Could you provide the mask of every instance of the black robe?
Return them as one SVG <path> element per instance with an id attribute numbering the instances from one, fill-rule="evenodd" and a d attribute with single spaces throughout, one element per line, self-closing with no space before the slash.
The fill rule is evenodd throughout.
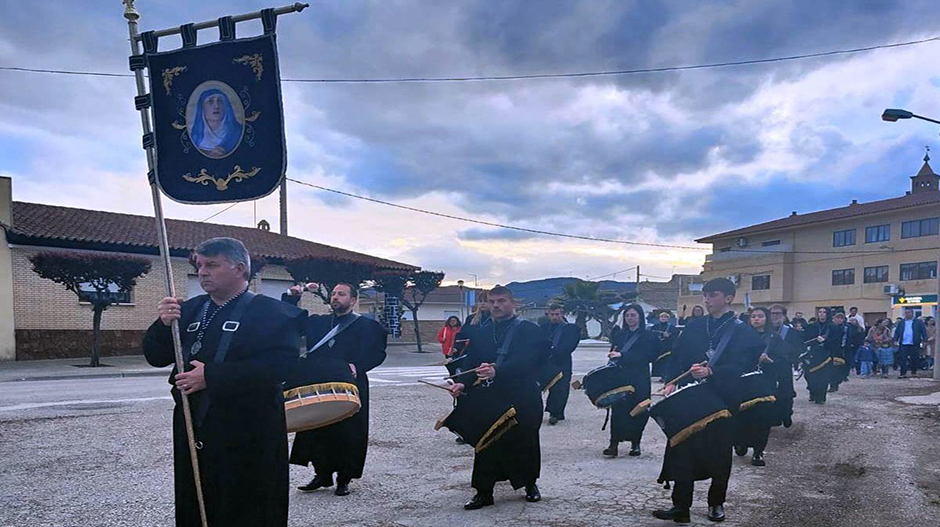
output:
<path id="1" fill-rule="evenodd" d="M 811 401 L 825 402 L 829 385 L 832 375 L 832 358 L 831 353 L 833 346 L 837 347 L 841 340 L 828 322 L 821 323 L 817 321 L 805 327 L 803 334 L 803 342 L 822 336 L 827 339 L 822 343 L 812 342 L 808 344 L 807 352 L 803 356 L 801 363 L 810 396 Z"/>
<path id="2" fill-rule="evenodd" d="M 673 350 L 672 359 L 665 373 L 667 379 L 672 379 L 685 372 L 694 364 L 708 360 L 709 336 L 707 328 L 709 324 L 714 333 L 712 345 L 716 347 L 727 330 L 734 332 L 716 365 L 709 365 L 713 372 L 705 384 L 706 389 L 712 390 L 723 400 L 733 415 L 741 402 L 737 388 L 741 374 L 745 373 L 757 360 L 764 347 L 754 330 L 745 324 L 731 320 L 722 326 L 720 331 L 716 331 L 720 325 L 735 314 L 729 312 L 717 320 L 709 316 L 697 318 L 688 324 L 678 338 Z M 659 481 L 689 482 L 711 478 L 727 480 L 730 476 L 733 434 L 731 423 L 726 419 L 720 419 L 676 446 L 666 448 L 662 470 Z M 680 381 L 680 385 L 692 383 L 691 375 Z"/>
<path id="3" fill-rule="evenodd" d="M 803 348 L 803 339 L 801 333 L 790 326 L 786 326 L 785 337 L 783 328 L 776 330 L 776 338 L 772 343 L 768 353 L 774 362 L 763 366 L 764 371 L 772 374 L 776 383 L 775 397 L 776 397 L 773 425 L 778 426 L 782 425 L 784 421 L 791 418 L 793 414 L 793 404 L 796 393 L 794 389 L 793 374 L 793 366 L 798 363 L 799 356 Z"/>
<path id="4" fill-rule="evenodd" d="M 857 334 L 859 331 L 851 324 L 846 322 L 841 325 L 832 324 L 835 340 L 826 348 L 830 350 L 830 355 L 833 360 L 833 364 L 831 370 L 830 387 L 834 387 L 837 390 L 840 384 L 848 379 L 849 373 L 854 364 L 855 352 L 856 347 L 854 346 L 858 339 Z"/>
<path id="5" fill-rule="evenodd" d="M 286 423 L 281 383 L 296 362 L 301 344 L 301 324 L 307 312 L 258 294 L 251 301 L 239 324 L 223 362 L 215 364 L 214 359 L 222 334 L 222 325 L 232 313 L 234 303 L 226 305 L 219 310 L 206 331 L 198 354 L 190 359 L 205 362 L 206 389 L 190 395 L 196 438 L 203 446 L 198 455 L 209 525 L 244 526 L 286 526 L 288 515 L 288 464 Z M 201 526 L 179 391 L 173 386 L 171 392 L 176 403 L 173 418 L 176 526 Z M 149 328 L 143 339 L 144 354 L 149 364 L 162 368 L 175 362 L 170 328 L 157 319 Z M 188 327 L 200 317 L 208 295 L 201 295 L 183 303 L 180 327 L 185 358 L 196 339 L 197 331 L 187 331 Z M 172 385 L 176 372 L 175 367 L 169 380 Z"/>
<path id="6" fill-rule="evenodd" d="M 479 385 L 475 387 L 470 379 L 464 383 L 468 390 L 496 390 L 502 400 L 509 401 L 516 410 L 518 423 L 489 447 L 475 455 L 471 480 L 472 487 L 481 492 L 490 492 L 496 482 L 508 480 L 514 489 L 535 483 L 540 474 L 540 450 L 539 433 L 543 411 L 541 391 L 537 382 L 538 366 L 551 355 L 551 343 L 540 328 L 533 323 L 522 320 L 516 330 L 504 359 L 496 368 L 496 376 L 489 386 Z M 497 363 L 497 349 L 502 343 L 512 319 L 479 326 L 464 326 L 460 338 L 470 338 L 470 343 L 467 349 L 467 369 L 472 369 L 483 363 Z"/>
<path id="7" fill-rule="evenodd" d="M 387 333 L 379 322 L 360 316 L 343 331 L 333 338 L 334 345 L 325 344 L 306 357 L 317 357 L 334 358 L 356 366 L 356 381 L 362 406 L 359 412 L 353 416 L 332 425 L 295 434 L 289 463 L 302 466 L 312 463 L 316 474 L 326 478 L 336 473 L 338 481 L 343 482 L 362 477 L 367 454 L 369 423 L 369 382 L 367 372 L 380 365 L 386 358 Z M 307 318 L 304 329 L 308 349 L 317 344 L 335 325 L 339 324 L 343 318 L 332 315 L 313 315 Z"/>
<path id="8" fill-rule="evenodd" d="M 766 447 L 777 412 L 775 403 L 759 403 L 739 412 L 734 418 L 734 446 L 742 449 L 753 448 L 755 452 L 763 452 Z M 780 356 L 779 347 L 784 344 L 781 338 L 776 334 L 770 331 L 756 332 L 764 345 L 764 351 L 775 362 L 771 363 L 761 363 L 757 360 L 748 368 L 750 372 L 762 368 L 765 390 L 776 397 L 777 387 L 777 376 L 774 367 L 778 364 L 782 364 L 786 359 Z"/>
<path id="9" fill-rule="evenodd" d="M 662 344 L 658 334 L 644 329 L 638 329 L 640 335 L 628 351 L 623 350 L 626 344 L 636 332 L 624 329 L 618 333 L 615 349 L 623 355 L 611 361 L 623 370 L 625 380 L 635 387 L 634 395 L 610 406 L 610 435 L 611 443 L 627 441 L 639 443 L 649 418 L 649 412 L 645 411 L 634 417 L 630 415 L 631 410 L 640 402 L 649 399 L 651 395 L 650 365 L 662 352 Z"/>
<path id="10" fill-rule="evenodd" d="M 545 412 L 560 419 L 564 419 L 564 414 L 570 391 L 570 385 L 572 373 L 572 355 L 580 343 L 580 331 L 575 324 L 564 322 L 558 324 L 547 323 L 541 326 L 546 338 L 552 343 L 551 356 L 550 360 L 562 370 L 563 377 L 549 391 L 545 406 Z"/>
<path id="11" fill-rule="evenodd" d="M 667 368 L 667 364 L 679 332 L 675 326 L 668 322 L 664 323 L 658 322 L 651 328 L 660 340 L 660 352 L 654 359 L 652 369 L 652 377 L 662 378 L 664 372 Z M 664 378 L 664 382 L 670 380 Z"/>

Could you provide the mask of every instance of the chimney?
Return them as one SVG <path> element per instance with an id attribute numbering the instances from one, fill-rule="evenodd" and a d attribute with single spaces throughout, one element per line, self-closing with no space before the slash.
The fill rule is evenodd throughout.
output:
<path id="1" fill-rule="evenodd" d="M 850 204 L 850 206 L 855 205 L 859 204 L 858 203 L 857 199 L 853 199 Z"/>
<path id="2" fill-rule="evenodd" d="M 5 176 L 0 176 L 0 223 L 8 226 L 12 226 L 12 178 Z"/>
<path id="3" fill-rule="evenodd" d="M 791 217 L 793 216 L 797 216 L 797 212 L 796 211 L 792 211 L 791 213 Z"/>

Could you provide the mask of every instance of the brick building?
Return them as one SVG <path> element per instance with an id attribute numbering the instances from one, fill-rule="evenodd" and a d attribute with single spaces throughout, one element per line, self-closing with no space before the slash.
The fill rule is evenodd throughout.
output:
<path id="1" fill-rule="evenodd" d="M 0 224 L 6 237 L 0 245 L 0 360 L 20 360 L 87 356 L 91 347 L 91 308 L 62 286 L 34 274 L 28 257 L 39 252 L 53 250 L 102 251 L 144 256 L 152 259 L 152 271 L 140 279 L 125 303 L 111 306 L 102 317 L 102 356 L 138 353 L 142 334 L 155 318 L 156 304 L 165 296 L 164 269 L 158 251 L 154 218 L 150 217 L 12 201 L 11 178 L 0 177 Z M 268 263 L 251 284 L 251 291 L 279 298 L 294 282 L 283 266 L 285 259 L 307 256 L 329 256 L 368 263 L 382 269 L 412 269 L 410 265 L 362 254 L 260 229 L 178 220 L 166 220 L 176 293 L 187 298 L 202 294 L 194 271 L 188 261 L 189 253 L 205 239 L 224 236 L 241 239 L 253 256 L 263 256 Z M 311 312 L 327 312 L 329 308 L 313 295 L 304 295 L 301 307 Z"/>

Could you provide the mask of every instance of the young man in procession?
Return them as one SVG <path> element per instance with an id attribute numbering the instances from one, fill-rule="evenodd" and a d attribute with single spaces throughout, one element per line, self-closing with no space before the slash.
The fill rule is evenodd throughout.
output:
<path id="1" fill-rule="evenodd" d="M 476 494 L 464 507 L 468 510 L 474 510 L 494 504 L 493 491 L 496 482 L 508 480 L 514 489 L 525 488 L 527 502 L 538 502 L 542 498 L 536 482 L 540 474 L 540 450 L 539 433 L 543 410 L 541 392 L 537 379 L 539 365 L 550 357 L 551 343 L 538 326 L 515 316 L 515 303 L 512 293 L 508 288 L 498 285 L 488 292 L 488 302 L 493 323 L 465 326 L 460 338 L 470 338 L 467 350 L 467 371 L 476 369 L 476 378 L 453 384 L 450 388 L 459 405 L 470 401 L 460 399 L 470 396 L 475 390 L 492 390 L 499 401 L 507 402 L 515 408 L 517 423 L 491 445 L 475 454 L 471 482 Z"/>
<path id="2" fill-rule="evenodd" d="M 777 352 L 783 360 L 774 359 L 774 363 L 767 369 L 775 376 L 777 389 L 775 393 L 776 401 L 776 413 L 774 425 L 782 424 L 786 428 L 792 427 L 793 402 L 796 395 L 793 379 L 793 367 L 798 361 L 803 348 L 803 339 L 800 333 L 787 323 L 787 308 L 779 304 L 770 306 L 771 322 L 774 333 L 779 336 L 780 342 L 776 347 Z"/>
<path id="3" fill-rule="evenodd" d="M 679 382 L 679 386 L 695 381 L 706 381 L 702 389 L 712 390 L 721 399 L 732 414 L 737 412 L 740 397 L 737 389 L 741 376 L 752 364 L 756 364 L 764 347 L 754 331 L 736 317 L 730 307 L 735 295 L 734 283 L 725 278 L 717 278 L 709 281 L 702 287 L 707 316 L 688 323 L 676 342 L 670 367 L 665 373 L 666 379 L 673 379 L 688 371 L 693 379 L 686 378 Z M 725 519 L 724 503 L 731 471 L 733 433 L 728 419 L 719 419 L 717 423 L 711 423 L 674 446 L 667 445 L 660 482 L 672 481 L 672 508 L 652 512 L 656 518 L 689 524 L 695 480 L 712 479 L 708 494 L 708 519 L 719 523 Z M 677 389 L 677 384 L 669 384 L 664 388 L 667 397 Z"/>
<path id="4" fill-rule="evenodd" d="M 569 396 L 572 371 L 572 355 L 580 342 L 580 331 L 577 325 L 569 323 L 565 320 L 562 306 L 555 304 L 551 304 L 546 313 L 549 322 L 541 327 L 552 346 L 551 353 L 551 360 L 562 372 L 563 377 L 550 388 L 545 407 L 545 412 L 549 413 L 549 424 L 554 426 L 557 422 L 565 419 L 565 410 Z"/>
<path id="5" fill-rule="evenodd" d="M 150 326 L 143 340 L 144 355 L 151 366 L 164 367 L 176 361 L 170 325 L 179 320 L 184 361 L 188 364 L 185 372 L 172 371 L 169 379 L 174 400 L 173 427 L 176 526 L 197 527 L 201 522 L 180 394 L 188 395 L 192 414 L 208 525 L 243 526 L 287 526 L 289 477 L 286 423 L 281 383 L 296 363 L 301 339 L 301 324 L 307 313 L 292 306 L 247 291 L 251 263 L 247 249 L 239 240 L 217 237 L 204 242 L 194 252 L 194 262 L 204 294 L 188 300 L 165 298 L 158 305 L 159 319 Z"/>
<path id="6" fill-rule="evenodd" d="M 352 284 L 340 283 L 333 287 L 330 298 L 331 315 L 310 315 L 304 326 L 307 352 L 301 359 L 300 370 L 315 371 L 320 364 L 341 362 L 347 365 L 354 379 L 362 407 L 355 415 L 332 425 L 297 433 L 291 450 L 290 463 L 302 466 L 313 464 L 316 476 L 307 484 L 298 488 L 304 493 L 333 486 L 336 474 L 335 496 L 349 495 L 349 482 L 362 476 L 367 454 L 369 427 L 369 383 L 367 372 L 380 365 L 386 359 L 387 332 L 378 322 L 361 316 L 353 311 L 358 295 L 358 289 Z M 281 299 L 293 304 L 298 303 L 304 290 L 316 290 L 320 285 L 312 283 L 305 286 L 294 286 Z"/>

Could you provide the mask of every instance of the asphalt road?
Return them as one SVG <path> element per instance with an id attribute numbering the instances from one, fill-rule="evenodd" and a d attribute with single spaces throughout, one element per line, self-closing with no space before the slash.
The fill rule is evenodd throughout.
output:
<path id="1" fill-rule="evenodd" d="M 572 392 L 567 420 L 556 426 L 542 426 L 542 503 L 528 504 L 505 483 L 496 487 L 497 506 L 471 512 L 462 511 L 462 503 L 470 497 L 471 448 L 455 444 L 451 434 L 431 428 L 452 406 L 446 393 L 418 384 L 417 379 L 439 379 L 443 368 L 427 365 L 435 359 L 408 357 L 393 360 L 372 373 L 372 434 L 365 478 L 353 482 L 351 495 L 340 499 L 328 491 L 309 494 L 291 493 L 291 526 L 351 526 L 532 525 L 544 526 L 671 525 L 651 518 L 650 509 L 669 505 L 669 492 L 656 484 L 665 438 L 653 422 L 646 431 L 641 458 L 606 459 L 600 456 L 608 435 L 600 430 L 605 414 L 593 408 L 581 392 Z M 0 383 L 0 526 L 172 526 L 173 510 L 170 430 L 171 404 L 165 379 L 155 377 Z M 747 458 L 736 458 L 727 507 L 728 525 L 876 526 L 881 525 L 934 525 L 940 522 L 940 417 L 936 404 L 917 406 L 899 402 L 896 397 L 940 393 L 940 385 L 928 380 L 852 380 L 824 406 L 809 405 L 801 382 L 794 427 L 774 430 L 767 454 L 768 467 L 750 467 Z M 578 350 L 574 370 L 582 373 L 604 362 L 603 348 Z M 704 484 L 698 484 L 692 522 L 705 526 Z M 312 475 L 312 469 L 291 467 L 292 485 L 304 484 Z"/>

